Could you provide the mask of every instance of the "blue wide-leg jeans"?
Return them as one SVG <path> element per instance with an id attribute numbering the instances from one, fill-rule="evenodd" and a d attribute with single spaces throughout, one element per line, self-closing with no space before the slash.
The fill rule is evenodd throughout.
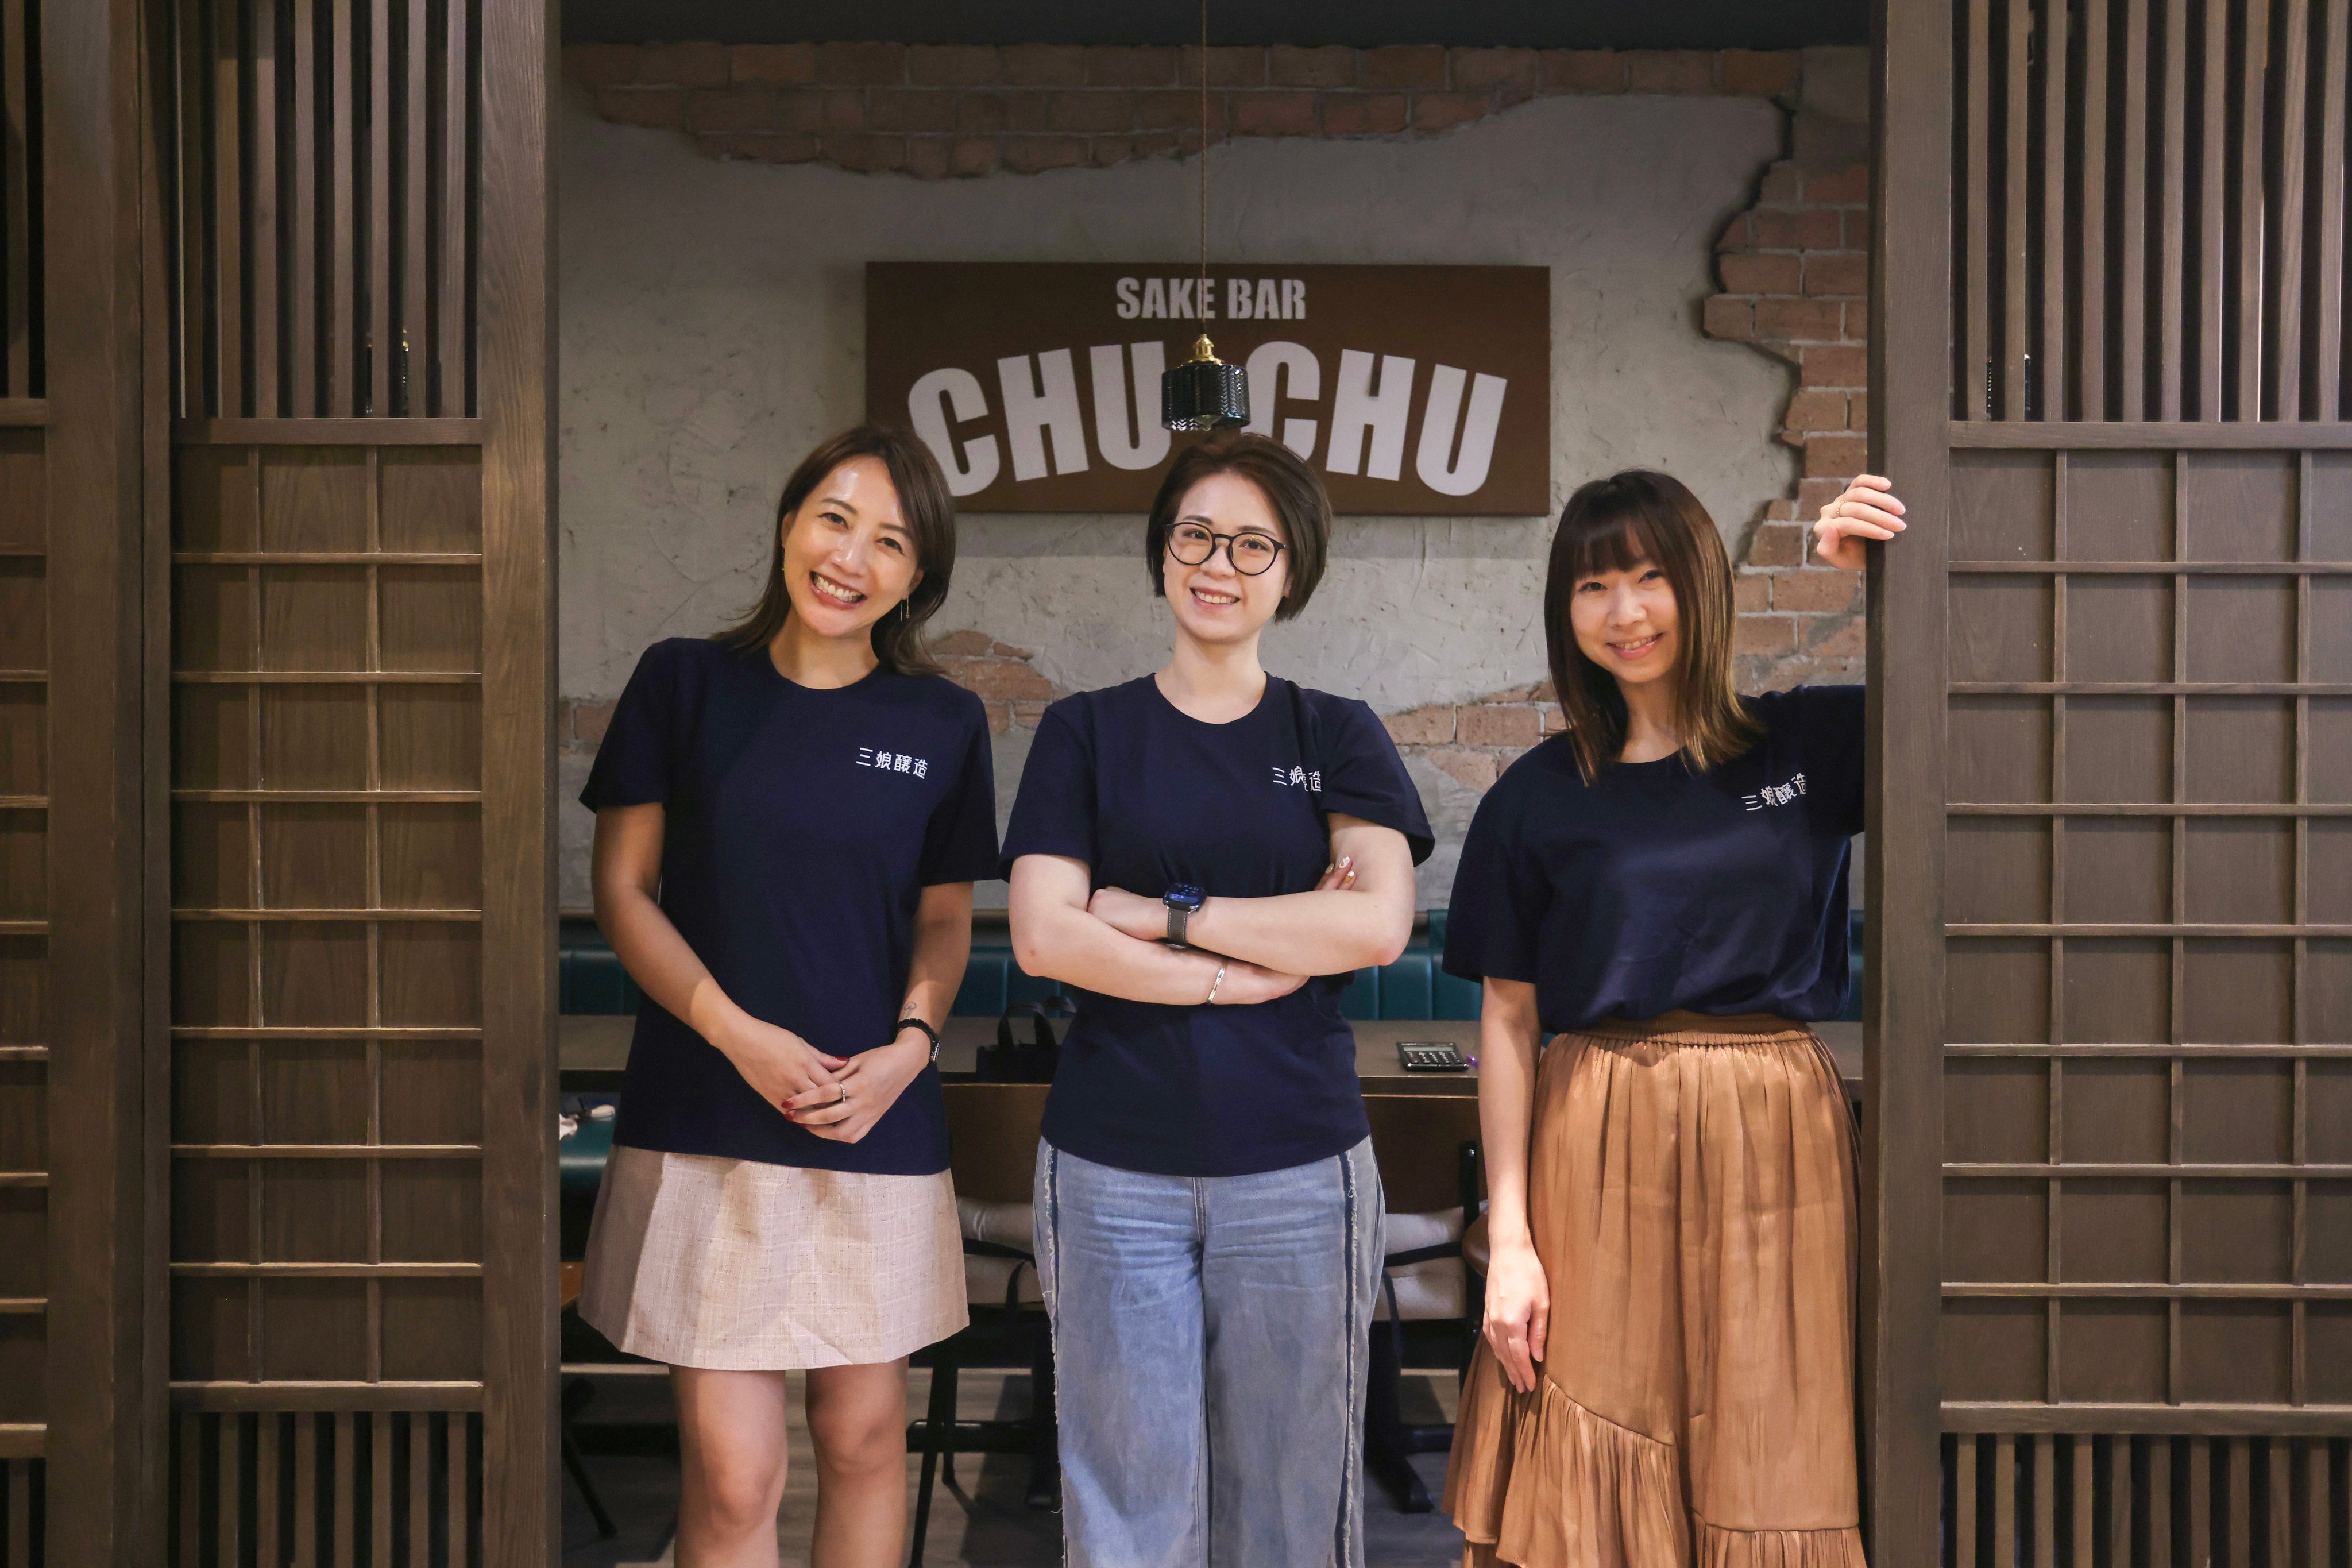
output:
<path id="1" fill-rule="evenodd" d="M 1370 1328 L 1382 1249 L 1383 1201 L 1368 1140 L 1333 1158 L 1265 1173 L 1200 1178 L 1125 1172 L 1041 1144 L 1035 1181 L 1036 1255 L 1054 1331 L 1066 1551 L 1072 1568 L 1362 1568 L 1361 1438 Z"/>

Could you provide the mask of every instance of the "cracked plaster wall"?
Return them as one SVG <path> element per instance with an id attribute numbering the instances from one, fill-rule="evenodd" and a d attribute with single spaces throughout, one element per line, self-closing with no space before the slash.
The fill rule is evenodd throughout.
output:
<path id="1" fill-rule="evenodd" d="M 617 696 L 641 648 L 662 636 L 705 634 L 747 606 L 767 557 L 769 517 L 782 476 L 814 440 L 862 416 L 863 263 L 868 259 L 1090 260 L 1183 257 L 1193 244 L 1194 164 L 1170 160 L 948 183 L 710 160 L 680 135 L 604 122 L 572 89 L 561 116 L 562 691 L 582 704 Z M 1693 484 L 1735 546 L 1764 500 L 1787 493 L 1795 456 L 1776 440 L 1790 375 L 1748 348 L 1702 337 L 1699 303 L 1715 289 L 1713 241 L 1783 148 L 1787 118 L 1762 100 L 1637 96 L 1540 99 L 1441 136 L 1375 142 L 1240 141 L 1214 150 L 1212 246 L 1233 260 L 1549 264 L 1553 274 L 1553 510 L 1582 479 L 1631 465 L 1664 468 Z M 1305 616 L 1267 634 L 1268 667 L 1394 713 L 1538 681 L 1546 671 L 1537 614 L 1549 519 L 1341 519 L 1327 578 Z M 975 630 L 1033 652 L 1039 673 L 1072 690 L 1134 678 L 1165 657 L 1166 622 L 1145 585 L 1133 517 L 974 515 L 962 520 L 957 581 L 938 628 Z M 1442 906 L 1476 792 L 1417 758 L 1412 766 L 1440 833 L 1441 851 L 1423 871 L 1422 903 Z M 593 746 L 565 756 L 563 905 L 584 908 L 588 815 L 571 803 Z M 1000 810 L 1008 808 L 1028 737 L 1018 726 L 997 737 Z"/>

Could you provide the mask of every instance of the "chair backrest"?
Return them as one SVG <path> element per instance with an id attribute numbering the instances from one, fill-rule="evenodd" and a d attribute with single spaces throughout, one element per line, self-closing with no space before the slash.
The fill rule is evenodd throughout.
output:
<path id="1" fill-rule="evenodd" d="M 1364 1102 L 1370 1125 L 1370 1138 L 1389 1211 L 1401 1214 L 1426 1213 L 1454 1208 L 1463 1204 L 1461 1146 L 1477 1143 L 1479 1137 L 1476 1099 L 1471 1095 L 1366 1095 Z"/>
<path id="2" fill-rule="evenodd" d="M 942 1085 L 954 1184 L 959 1196 L 1000 1203 L 1029 1202 L 1048 1085 L 1041 1083 L 1001 1083 L 964 1081 Z"/>

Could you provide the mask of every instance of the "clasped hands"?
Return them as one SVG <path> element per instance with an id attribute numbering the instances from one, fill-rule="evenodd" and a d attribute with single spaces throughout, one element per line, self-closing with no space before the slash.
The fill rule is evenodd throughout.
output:
<path id="1" fill-rule="evenodd" d="M 788 1119 L 823 1139 L 852 1143 L 861 1141 L 930 1059 L 928 1039 L 906 1030 L 888 1043 L 845 1058 L 820 1051 L 793 1032 L 740 1013 L 717 1044 L 765 1101 L 780 1107 Z"/>

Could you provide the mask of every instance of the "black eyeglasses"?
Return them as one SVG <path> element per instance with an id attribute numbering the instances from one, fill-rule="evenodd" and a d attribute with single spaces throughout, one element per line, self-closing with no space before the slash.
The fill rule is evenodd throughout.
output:
<path id="1" fill-rule="evenodd" d="M 1285 547 L 1281 542 L 1260 531 L 1244 531 L 1234 534 L 1217 533 L 1200 524 L 1181 523 L 1170 529 L 1167 545 L 1170 555 L 1181 564 L 1197 565 L 1207 563 L 1221 542 L 1226 546 L 1227 556 L 1234 571 L 1244 575 L 1259 575 L 1270 570 Z"/>

